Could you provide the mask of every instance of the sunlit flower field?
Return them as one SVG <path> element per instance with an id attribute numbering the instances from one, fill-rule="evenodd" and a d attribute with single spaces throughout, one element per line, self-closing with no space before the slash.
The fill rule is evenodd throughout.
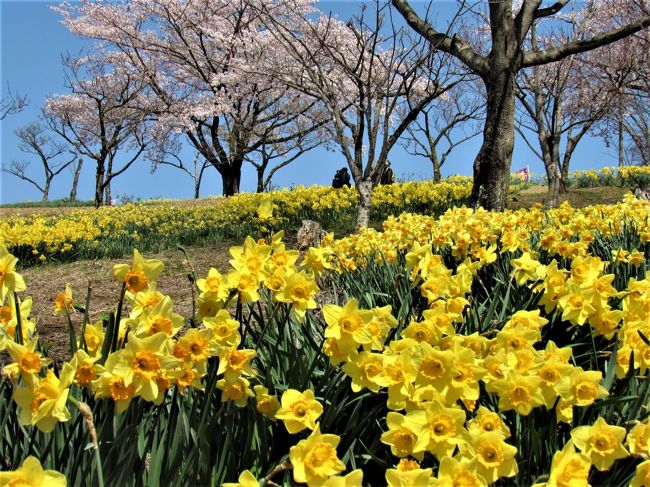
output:
<path id="1" fill-rule="evenodd" d="M 424 182 L 392 186 L 375 195 L 375 205 L 386 215 L 382 230 L 368 229 L 341 239 L 329 233 L 320 245 L 300 253 L 286 245 L 283 230 L 309 206 L 326 213 L 353 203 L 353 192 L 311 188 L 257 197 L 246 195 L 214 205 L 180 208 L 172 204 L 126 207 L 77 214 L 78 228 L 68 220 L 27 219 L 2 222 L 0 254 L 0 345 L 9 358 L 0 378 L 0 485 L 16 485 L 38 478 L 45 485 L 160 485 L 459 486 L 512 485 L 533 486 L 650 485 L 650 265 L 650 203 L 627 196 L 622 203 L 575 209 L 566 204 L 549 211 L 540 207 L 499 213 L 469 209 L 456 203 L 467 197 L 469 184 L 453 181 L 439 187 Z M 130 258 L 114 267 L 115 309 L 105 321 L 90 322 L 85 289 L 64 288 L 53 298 L 52 311 L 69 325 L 70 359 L 60 367 L 46 356 L 31 315 L 30 283 L 20 276 L 18 256 L 31 262 L 106 244 L 112 237 L 134 244 Z M 191 276 L 196 299 L 190 316 L 181 316 L 156 280 L 165 270 L 162 262 L 148 257 L 133 233 L 144 239 L 147 231 L 174 242 L 198 225 L 235 225 L 252 230 L 230 249 L 230 270 Z"/>

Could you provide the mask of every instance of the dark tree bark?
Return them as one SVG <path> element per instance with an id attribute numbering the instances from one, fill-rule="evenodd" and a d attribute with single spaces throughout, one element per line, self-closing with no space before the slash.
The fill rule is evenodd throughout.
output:
<path id="1" fill-rule="evenodd" d="M 95 207 L 97 208 L 101 206 L 103 202 L 104 179 L 105 165 L 104 160 L 96 160 L 96 166 L 95 189 Z"/>
<path id="2" fill-rule="evenodd" d="M 222 192 L 224 196 L 232 196 L 238 193 L 240 189 L 241 171 L 242 162 L 237 163 L 232 166 L 221 166 L 218 170 L 222 178 L 223 188 Z"/>

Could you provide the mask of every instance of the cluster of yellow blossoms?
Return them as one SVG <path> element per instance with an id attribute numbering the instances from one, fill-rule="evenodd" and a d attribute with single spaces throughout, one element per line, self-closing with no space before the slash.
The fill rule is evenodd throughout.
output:
<path id="1" fill-rule="evenodd" d="M 79 209 L 60 216 L 14 216 L 0 220 L 0 243 L 24 256 L 38 255 L 42 261 L 51 254 L 77 252 L 83 254 L 97 248 L 104 241 L 124 240 L 137 246 L 144 241 L 158 243 L 162 241 L 190 243 L 217 236 L 242 237 L 259 229 L 260 223 L 258 209 L 262 200 L 269 199 L 276 211 L 270 218 L 265 219 L 264 224 L 272 228 L 281 228 L 289 222 L 298 222 L 302 219 L 314 219 L 323 223 L 337 221 L 347 212 L 352 222 L 358 197 L 354 189 L 348 187 L 337 190 L 329 187 L 313 186 L 308 188 L 300 187 L 263 194 L 241 193 L 231 197 L 214 197 L 193 201 L 161 200 L 95 209 Z M 379 186 L 373 192 L 372 201 L 376 211 L 381 214 L 396 213 L 406 208 L 444 207 L 467 198 L 471 189 L 471 180 L 466 177 L 455 177 L 438 184 L 429 181 Z"/>
<path id="2" fill-rule="evenodd" d="M 646 166 L 617 166 L 613 167 L 604 167 L 599 170 L 592 169 L 590 170 L 579 170 L 572 172 L 569 176 L 569 182 L 579 186 L 606 186 L 616 184 L 631 186 L 645 182 L 646 184 L 650 179 L 650 167 Z"/>
<path id="3" fill-rule="evenodd" d="M 452 208 L 439 217 L 406 213 L 396 217 L 392 216 L 385 221 L 381 232 L 371 228 L 364 229 L 359 233 L 337 240 L 326 246 L 327 250 L 336 255 L 339 271 L 353 270 L 360 265 L 364 265 L 371 256 L 378 260 L 396 261 L 399 251 L 409 251 L 415 244 L 430 245 L 436 253 L 448 248 L 459 263 L 467 258 L 485 263 L 490 263 L 491 255 L 497 252 L 497 242 L 500 253 L 532 250 L 533 242 L 537 242 L 540 251 L 546 251 L 550 257 L 571 259 L 580 255 L 586 255 L 590 244 L 597 234 L 606 236 L 619 234 L 632 225 L 644 243 L 650 241 L 650 209 L 647 203 L 628 194 L 623 202 L 613 205 L 596 205 L 580 209 L 573 209 L 567 201 L 554 210 L 543 210 L 539 204 L 530 209 L 508 210 L 501 212 L 489 212 L 482 209 L 474 210 L 464 207 Z M 626 257 L 631 263 L 637 265 L 644 262 L 644 256 L 633 252 Z"/>

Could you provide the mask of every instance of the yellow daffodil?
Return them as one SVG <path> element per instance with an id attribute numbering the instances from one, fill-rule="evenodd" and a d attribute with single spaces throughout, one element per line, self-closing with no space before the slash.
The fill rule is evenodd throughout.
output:
<path id="1" fill-rule="evenodd" d="M 226 347 L 238 346 L 241 341 L 241 337 L 239 333 L 240 323 L 232 318 L 231 317 L 227 310 L 222 309 L 213 317 L 203 319 L 203 324 L 211 333 L 211 339 L 217 346 Z"/>
<path id="2" fill-rule="evenodd" d="M 483 432 L 494 432 L 500 435 L 504 439 L 510 438 L 510 430 L 498 413 L 491 411 L 484 406 L 480 406 L 476 412 L 476 416 L 472 420 L 468 421 L 467 426 L 469 432 L 473 437 Z"/>
<path id="3" fill-rule="evenodd" d="M 270 219 L 273 215 L 273 205 L 271 199 L 267 197 L 263 199 L 257 209 L 257 215 L 260 220 L 266 220 Z"/>
<path id="4" fill-rule="evenodd" d="M 191 328 L 174 344 L 173 352 L 174 356 L 180 360 L 188 360 L 194 363 L 205 363 L 208 358 L 217 354 L 217 350 L 210 342 L 210 330 L 206 329 L 200 329 Z"/>
<path id="5" fill-rule="evenodd" d="M 69 420 L 71 416 L 66 406 L 69 391 L 69 387 L 73 380 L 76 371 L 68 364 L 64 364 L 59 378 L 55 376 L 53 369 L 49 369 L 46 376 L 33 384 L 18 388 L 14 393 L 13 398 L 20 408 L 19 422 L 24 425 L 29 424 L 35 425 L 40 430 L 44 432 L 51 432 L 58 422 L 64 422 Z"/>
<path id="6" fill-rule="evenodd" d="M 216 388 L 222 391 L 221 401 L 224 402 L 229 400 L 234 402 L 237 407 L 245 407 L 249 398 L 254 397 L 254 393 L 250 388 L 250 382 L 244 377 L 239 376 L 231 379 L 225 378 L 217 381 Z"/>
<path id="7" fill-rule="evenodd" d="M 157 259 L 144 259 L 136 249 L 134 249 L 133 256 L 133 262 L 131 266 L 127 264 L 116 264 L 113 268 L 113 275 L 118 282 L 126 284 L 126 289 L 133 293 L 144 291 L 149 285 L 149 283 L 154 281 L 162 271 L 164 267 L 163 263 Z"/>
<path id="8" fill-rule="evenodd" d="M 626 444 L 630 452 L 635 455 L 646 455 L 650 457 L 650 427 L 646 421 L 635 425 L 629 432 L 626 439 Z"/>
<path id="9" fill-rule="evenodd" d="M 245 470 L 238 476 L 238 481 L 234 483 L 228 482 L 222 484 L 222 487 L 259 487 L 260 484 L 253 474 L 249 470 Z"/>
<path id="10" fill-rule="evenodd" d="M 19 375 L 27 384 L 32 384 L 38 381 L 38 376 L 42 368 L 50 364 L 51 360 L 43 357 L 36 349 L 39 339 L 35 337 L 25 345 L 18 344 L 12 341 L 6 341 L 5 344 L 7 350 L 14 362 L 4 367 L 4 372 L 15 381 Z"/>
<path id="11" fill-rule="evenodd" d="M 650 460 L 647 460 L 637 465 L 634 476 L 630 482 L 629 487 L 647 487 L 650 483 Z"/>
<path id="12" fill-rule="evenodd" d="M 421 469 L 419 464 L 417 462 L 410 460 L 402 459 L 395 469 L 387 469 L 385 473 L 386 483 L 387 487 L 412 487 L 429 486 L 432 479 L 432 468 Z"/>
<path id="13" fill-rule="evenodd" d="M 388 429 L 381 436 L 381 442 L 390 446 L 391 452 L 394 456 L 401 458 L 411 455 L 421 461 L 423 457 L 424 452 L 414 453 L 413 450 L 418 437 L 421 433 L 426 421 L 425 415 L 412 413 L 405 415 L 390 411 L 386 417 L 386 422 Z"/>
<path id="14" fill-rule="evenodd" d="M 609 470 L 613 463 L 617 460 L 629 456 L 629 454 L 622 444 L 626 434 L 625 428 L 607 424 L 603 418 L 599 417 L 593 425 L 589 426 L 582 426 L 575 428 L 571 431 L 571 437 L 576 447 L 589 458 L 591 462 L 598 470 L 602 471 Z"/>
<path id="15" fill-rule="evenodd" d="M 219 367 L 217 373 L 218 375 L 223 374 L 227 380 L 233 380 L 241 375 L 254 376 L 255 372 L 252 367 L 251 362 L 256 355 L 256 351 L 249 349 L 238 349 L 234 346 L 229 348 L 223 348 L 219 353 Z"/>
<path id="16" fill-rule="evenodd" d="M 307 483 L 311 485 L 321 484 L 330 477 L 339 473 L 345 470 L 345 466 L 337 456 L 336 448 L 340 440 L 337 435 L 329 434 L 321 434 L 319 425 L 315 425 L 314 430 L 306 439 L 300 441 L 294 446 L 290 448 L 289 456 L 293 469 L 293 478 L 295 482 L 302 483 Z"/>
<path id="17" fill-rule="evenodd" d="M 87 324 L 84 330 L 84 340 L 88 354 L 91 356 L 97 356 L 101 351 L 104 341 L 105 334 L 102 321 L 99 321 L 93 324 Z"/>
<path id="18" fill-rule="evenodd" d="M 261 272 L 264 268 L 270 257 L 272 247 L 268 245 L 256 243 L 249 235 L 245 240 L 243 246 L 230 247 L 230 253 L 233 258 L 229 262 L 235 270 L 247 274 L 257 275 L 257 278 L 262 281 L 264 280 Z"/>
<path id="19" fill-rule="evenodd" d="M 261 385 L 256 385 L 254 388 L 256 399 L 256 410 L 265 416 L 275 421 L 275 416 L 277 412 L 281 407 L 281 405 L 276 395 L 272 395 L 267 392 L 269 392 L 267 388 Z"/>
<path id="20" fill-rule="evenodd" d="M 283 287 L 274 296 L 276 300 L 281 302 L 290 303 L 292 309 L 300 321 L 304 316 L 307 309 L 314 309 L 318 306 L 315 300 L 315 296 L 319 289 L 312 276 L 303 272 L 292 272 L 285 276 Z"/>
<path id="21" fill-rule="evenodd" d="M 11 340 L 15 340 L 15 331 L 17 324 L 17 320 L 15 299 L 14 295 L 11 293 L 7 295 L 6 305 L 0 307 L 0 350 L 2 347 L 2 339 L 5 335 Z M 19 308 L 21 319 L 22 338 L 23 342 L 27 342 L 35 333 L 35 324 L 30 318 L 32 303 L 32 298 L 28 297 L 23 300 L 19 300 Z"/>
<path id="22" fill-rule="evenodd" d="M 518 414 L 525 416 L 529 414 L 534 408 L 543 404 L 544 400 L 540 386 L 541 382 L 540 378 L 536 376 L 524 376 L 511 370 L 503 379 L 497 380 L 490 384 L 491 389 L 499 395 L 499 408 L 502 412 L 514 409 Z"/>
<path id="23" fill-rule="evenodd" d="M 26 286 L 22 276 L 15 271 L 15 267 L 18 260 L 16 257 L 10 254 L 4 245 L 0 244 L 0 302 L 4 302 L 5 298 L 9 293 L 20 292 L 26 290 Z"/>
<path id="24" fill-rule="evenodd" d="M 572 441 L 568 441 L 561 451 L 555 453 L 553 457 L 548 482 L 534 485 L 534 487 L 562 487 L 566 486 L 589 487 L 588 478 L 591 465 L 588 457 L 583 454 L 576 451 Z"/>
<path id="25" fill-rule="evenodd" d="M 131 382 L 127 383 L 125 376 L 119 375 L 111 372 L 120 358 L 119 354 L 115 353 L 109 356 L 105 364 L 104 370 L 96 380 L 92 384 L 92 388 L 95 393 L 95 398 L 111 398 L 115 403 L 116 411 L 119 415 L 126 410 L 135 394 L 135 385 Z"/>
<path id="26" fill-rule="evenodd" d="M 351 387 L 354 392 L 358 392 L 365 388 L 377 393 L 381 386 L 381 376 L 383 372 L 383 355 L 364 351 L 358 354 L 351 360 L 344 365 L 342 369 L 352 380 Z"/>
<path id="27" fill-rule="evenodd" d="M 465 419 L 465 412 L 457 407 L 447 407 L 435 399 L 427 404 L 424 410 L 415 412 L 414 421 L 424 423 L 413 449 L 415 453 L 426 451 L 430 452 L 438 459 L 452 455 L 457 446 L 467 441 L 467 431 L 464 427 Z"/>
<path id="28" fill-rule="evenodd" d="M 74 311 L 73 301 L 72 296 L 72 290 L 70 284 L 66 284 L 65 290 L 57 295 L 54 301 L 54 314 L 57 316 L 63 316 Z"/>
<path id="29" fill-rule="evenodd" d="M 314 429 L 316 426 L 316 421 L 321 415 L 323 411 L 323 406 L 315 399 L 313 391 L 309 389 L 301 393 L 294 389 L 288 389 L 281 397 L 281 407 L 276 414 L 276 418 L 282 420 L 285 426 L 290 434 L 295 434 L 305 429 Z"/>
<path id="30" fill-rule="evenodd" d="M 91 356 L 83 350 L 79 349 L 72 357 L 69 363 L 71 367 L 75 370 L 74 383 L 82 387 L 90 387 L 91 384 L 102 371 L 103 373 L 103 367 L 95 364 L 101 357 L 99 355 L 95 356 Z"/>
<path id="31" fill-rule="evenodd" d="M 170 296 L 166 296 L 154 306 L 145 310 L 135 318 L 128 319 L 126 323 L 136 337 L 149 337 L 159 333 L 163 333 L 169 337 L 175 336 L 184 324 L 184 318 L 180 315 L 173 312 L 173 304 Z"/>
<path id="32" fill-rule="evenodd" d="M 164 333 L 157 333 L 146 338 L 130 337 L 125 348 L 115 354 L 120 358 L 112 368 L 110 372 L 125 378 L 125 385 L 133 384 L 135 388 L 135 394 L 140 396 L 147 401 L 156 401 L 162 392 L 159 387 L 157 379 L 163 375 L 166 370 L 175 368 L 178 364 L 178 360 L 171 354 L 169 348 L 168 335 Z"/>
<path id="33" fill-rule="evenodd" d="M 199 289 L 201 296 L 208 299 L 225 301 L 227 299 L 230 292 L 230 288 L 227 277 L 219 273 L 217 269 L 210 267 L 207 277 L 197 280 L 196 284 Z"/>
<path id="34" fill-rule="evenodd" d="M 231 270 L 228 274 L 228 284 L 232 289 L 236 290 L 242 303 L 253 302 L 257 302 L 260 298 L 258 291 L 260 284 L 260 275 L 245 268 L 241 270 Z"/>
<path id="35" fill-rule="evenodd" d="M 65 476 L 61 473 L 54 470 L 44 470 L 39 460 L 33 456 L 29 456 L 24 461 L 19 469 L 14 471 L 10 471 L 0 472 L 0 485 L 4 486 L 39 487 L 66 487 L 67 483 Z"/>
<path id="36" fill-rule="evenodd" d="M 352 298 L 343 308 L 332 304 L 328 304 L 323 307 L 323 315 L 328 326 L 325 331 L 325 338 L 335 338 L 339 344 L 339 348 L 346 349 L 351 347 L 355 348 L 366 343 L 371 343 L 372 339 L 367 330 L 367 325 L 373 317 L 372 310 L 359 310 L 357 300 Z"/>
<path id="37" fill-rule="evenodd" d="M 161 302 L 165 297 L 165 295 L 155 289 L 155 283 L 150 283 L 148 289 L 137 293 L 133 293 L 129 291 L 125 294 L 126 299 L 131 305 L 130 317 L 135 318 L 141 315 L 143 311 L 150 310 Z"/>
<path id="38" fill-rule="evenodd" d="M 476 458 L 472 459 L 449 457 L 443 457 L 440 463 L 437 477 L 432 484 L 432 487 L 451 487 L 455 486 L 472 487 L 487 487 L 488 483 L 478 472 L 478 461 Z"/>
<path id="39" fill-rule="evenodd" d="M 332 476 L 330 477 L 321 484 L 320 483 L 320 487 L 363 487 L 363 472 L 361 469 L 357 469 L 347 474 L 348 475 Z"/>
<path id="40" fill-rule="evenodd" d="M 530 252 L 524 252 L 522 256 L 512 261 L 514 269 L 513 272 L 513 276 L 518 286 L 522 286 L 529 281 L 536 281 L 545 278 L 545 269 L 540 262 L 532 258 Z"/>
<path id="41" fill-rule="evenodd" d="M 468 458 L 477 460 L 477 473 L 490 483 L 494 482 L 500 478 L 507 478 L 515 476 L 518 472 L 518 468 L 515 456 L 517 452 L 517 448 L 506 443 L 498 432 L 483 432 L 472 438 L 463 449 L 462 454 Z"/>

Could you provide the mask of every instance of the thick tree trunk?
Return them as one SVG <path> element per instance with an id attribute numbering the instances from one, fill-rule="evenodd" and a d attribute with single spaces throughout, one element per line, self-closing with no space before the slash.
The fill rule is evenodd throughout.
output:
<path id="1" fill-rule="evenodd" d="M 510 72 L 509 68 L 505 67 L 500 74 L 487 81 L 487 109 L 483 143 L 474 162 L 474 181 L 471 197 L 471 203 L 474 208 L 481 207 L 490 210 L 502 210 L 506 209 L 510 175 L 510 170 L 514 145 L 515 88 L 514 79 L 514 73 Z"/>
<path id="2" fill-rule="evenodd" d="M 83 162 L 83 159 L 80 158 L 75 169 L 72 186 L 70 194 L 70 201 L 76 201 L 77 195 L 77 189 L 81 170 Z"/>
<path id="3" fill-rule="evenodd" d="M 368 180 L 363 181 L 359 181 L 356 186 L 359 198 L 359 209 L 355 228 L 358 232 L 362 227 L 367 227 L 369 224 L 370 213 L 372 206 L 372 181 Z"/>
<path id="4" fill-rule="evenodd" d="M 221 165 L 219 171 L 222 177 L 223 189 L 223 196 L 231 196 L 235 194 L 239 193 L 240 182 L 241 176 L 241 165 L 234 164 L 230 166 Z"/>
<path id="5" fill-rule="evenodd" d="M 557 171 L 553 171 L 553 173 L 548 175 L 548 190 L 546 200 L 546 208 L 553 208 L 557 207 L 559 202 L 560 188 L 561 184 L 560 175 Z"/>
<path id="6" fill-rule="evenodd" d="M 97 161 L 96 177 L 95 190 L 95 207 L 99 207 L 102 205 L 103 201 L 104 173 L 105 169 L 104 161 Z"/>

